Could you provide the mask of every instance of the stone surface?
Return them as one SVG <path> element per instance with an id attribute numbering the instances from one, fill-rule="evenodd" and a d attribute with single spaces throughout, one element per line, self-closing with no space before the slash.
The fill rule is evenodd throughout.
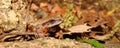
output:
<path id="1" fill-rule="evenodd" d="M 17 42 L 8 42 L 0 43 L 0 48 L 7 48 L 5 47 L 10 48 L 91 48 L 93 47 L 89 44 L 85 43 L 81 43 L 74 40 L 66 39 L 62 40 L 53 38 L 39 38 L 39 39 L 31 41 Z"/>

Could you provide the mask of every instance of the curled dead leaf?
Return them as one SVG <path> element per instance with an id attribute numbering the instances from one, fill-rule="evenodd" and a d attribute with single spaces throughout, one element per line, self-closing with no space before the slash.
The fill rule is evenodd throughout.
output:
<path id="1" fill-rule="evenodd" d="M 47 6 L 47 3 L 40 3 L 40 8 Z"/>
<path id="2" fill-rule="evenodd" d="M 53 9 L 52 8 L 51 13 L 61 12 L 59 11 L 63 10 L 57 5 L 55 5 Z"/>
<path id="3" fill-rule="evenodd" d="M 110 35 L 108 33 L 107 35 L 99 36 L 97 35 L 92 37 L 98 40 L 104 41 L 105 40 L 109 39 L 110 37 Z"/>
<path id="4" fill-rule="evenodd" d="M 53 6 L 47 3 L 40 3 L 40 8 L 45 11 L 47 12 L 51 11 L 51 10 Z"/>
<path id="5" fill-rule="evenodd" d="M 70 32 L 75 33 L 79 33 L 90 32 L 90 30 L 88 29 L 92 28 L 92 27 L 85 25 L 76 25 L 78 26 L 74 26 L 68 29 Z"/>
<path id="6" fill-rule="evenodd" d="M 31 9 L 31 10 L 36 11 L 40 8 L 39 7 L 33 3 L 32 2 Z"/>

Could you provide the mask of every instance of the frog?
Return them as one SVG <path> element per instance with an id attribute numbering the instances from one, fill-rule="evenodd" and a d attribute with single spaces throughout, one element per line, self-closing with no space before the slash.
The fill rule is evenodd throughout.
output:
<path id="1" fill-rule="evenodd" d="M 38 20 L 30 24 L 30 26 L 32 26 L 32 29 L 29 30 L 32 30 L 32 32 L 36 32 L 39 35 L 37 36 L 39 38 L 39 37 L 45 37 L 45 36 L 48 36 L 47 32 L 48 32 L 48 28 L 50 28 L 55 26 L 58 25 L 63 22 L 63 18 L 60 15 L 57 15 L 57 16 L 47 16 L 48 17 L 42 18 L 42 19 L 39 19 Z M 29 29 L 29 28 L 28 29 Z"/>

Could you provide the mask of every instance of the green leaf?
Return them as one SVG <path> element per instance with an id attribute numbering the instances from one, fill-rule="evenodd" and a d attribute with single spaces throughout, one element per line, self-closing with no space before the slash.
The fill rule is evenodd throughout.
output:
<path id="1" fill-rule="evenodd" d="M 86 39 L 82 40 L 78 40 L 81 42 L 85 42 L 90 44 L 96 48 L 104 48 L 104 46 L 96 40 L 94 39 Z"/>

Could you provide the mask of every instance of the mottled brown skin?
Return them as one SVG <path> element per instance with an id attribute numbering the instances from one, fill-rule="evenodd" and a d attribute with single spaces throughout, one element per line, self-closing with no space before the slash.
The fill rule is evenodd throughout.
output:
<path id="1" fill-rule="evenodd" d="M 30 30 L 30 32 L 35 32 L 39 35 L 37 36 L 38 38 L 41 37 L 48 36 L 48 29 L 54 26 L 58 25 L 63 22 L 63 19 L 59 16 L 47 16 L 47 17 L 40 19 L 39 19 L 33 23 L 29 25 L 28 26 L 28 30 Z"/>

